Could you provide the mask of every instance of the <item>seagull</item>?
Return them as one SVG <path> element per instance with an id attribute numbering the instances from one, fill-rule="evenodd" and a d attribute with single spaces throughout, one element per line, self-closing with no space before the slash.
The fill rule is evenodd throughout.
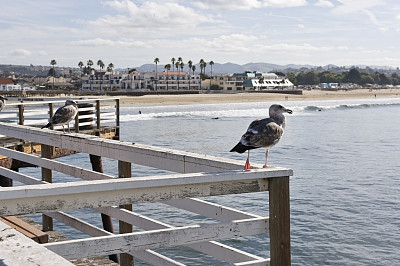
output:
<path id="1" fill-rule="evenodd" d="M 252 122 L 249 126 L 245 134 L 244 133 L 239 142 L 235 147 L 230 150 L 230 152 L 234 152 L 243 153 L 247 150 L 248 154 L 244 169 L 249 171 L 251 168 L 249 160 L 250 152 L 251 149 L 262 148 L 266 148 L 265 161 L 264 168 L 268 168 L 267 167 L 268 150 L 272 147 L 279 142 L 280 138 L 282 137 L 285 126 L 285 117 L 283 114 L 284 112 L 291 114 L 292 110 L 286 108 L 281 105 L 277 104 L 272 104 L 269 109 L 269 118 L 259 119 Z"/>
<path id="2" fill-rule="evenodd" d="M 2 96 L 0 96 L 0 112 L 3 110 L 6 104 L 6 100 L 8 100 L 8 99 Z"/>
<path id="3" fill-rule="evenodd" d="M 68 127 L 68 131 L 70 134 L 70 131 L 69 122 L 73 120 L 77 114 L 78 112 L 78 107 L 76 102 L 72 100 L 66 100 L 65 105 L 57 109 L 55 113 L 51 118 L 48 124 L 47 125 L 42 127 L 42 129 L 52 127 L 50 126 L 62 125 L 63 129 L 63 132 L 65 132 L 64 126 L 66 123 Z"/>

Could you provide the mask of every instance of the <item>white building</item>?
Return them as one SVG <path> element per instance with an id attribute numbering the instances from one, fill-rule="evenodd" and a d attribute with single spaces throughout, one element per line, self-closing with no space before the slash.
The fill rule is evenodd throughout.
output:
<path id="1" fill-rule="evenodd" d="M 15 84 L 13 80 L 10 78 L 0 78 L 0 90 L 3 91 L 9 91 L 18 90 L 22 90 L 22 88 L 19 84 Z"/>
<path id="2" fill-rule="evenodd" d="M 215 85 L 219 86 L 222 90 L 227 91 L 241 91 L 260 90 L 283 89 L 294 89 L 294 85 L 288 79 L 284 77 L 280 77 L 274 73 L 247 72 L 245 73 L 237 73 L 229 75 L 220 76 L 216 76 L 211 79 L 210 86 Z M 207 83 L 207 81 L 204 82 Z"/>

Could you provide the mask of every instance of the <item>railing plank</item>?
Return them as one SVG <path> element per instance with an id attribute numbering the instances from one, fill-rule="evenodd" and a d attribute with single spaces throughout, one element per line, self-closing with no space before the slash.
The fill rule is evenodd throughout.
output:
<path id="1" fill-rule="evenodd" d="M 67 259 L 74 259 L 87 257 L 108 255 L 117 252 L 126 252 L 182 245 L 207 241 L 217 239 L 226 239 L 260 234 L 264 234 L 268 232 L 268 221 L 264 218 L 255 218 L 253 219 L 234 221 L 230 223 L 224 223 L 200 226 L 198 225 L 148 231 L 144 232 L 139 232 L 113 236 L 106 236 L 80 240 L 74 240 L 44 244 L 43 245 L 49 249 Z"/>
<path id="2" fill-rule="evenodd" d="M 55 219 L 80 231 L 93 237 L 102 236 L 115 235 L 103 229 L 94 226 L 84 221 L 72 216 L 62 212 L 54 212 L 45 214 Z M 154 265 L 179 266 L 183 266 L 183 264 L 162 255 L 154 251 L 150 250 L 145 250 L 141 251 L 137 251 L 128 253 L 146 262 Z"/>
<path id="3" fill-rule="evenodd" d="M 48 184 L 6 188 L 0 188 L 0 216 L 53 211 L 60 210 L 100 207 L 143 202 L 148 202 L 197 197 L 266 191 L 268 187 L 268 179 L 271 174 L 268 170 L 253 171 L 246 172 L 238 171 L 222 173 L 200 173 L 162 176 L 146 177 L 131 179 L 122 179 L 87 181 L 67 183 Z"/>

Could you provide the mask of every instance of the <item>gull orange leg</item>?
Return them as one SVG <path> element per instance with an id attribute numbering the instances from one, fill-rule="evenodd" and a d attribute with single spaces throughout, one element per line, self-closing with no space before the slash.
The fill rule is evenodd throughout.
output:
<path id="1" fill-rule="evenodd" d="M 250 170 L 251 168 L 251 166 L 249 160 L 250 150 L 248 150 L 248 154 L 246 162 L 244 168 L 244 170 Z"/>
<path id="2" fill-rule="evenodd" d="M 267 168 L 268 167 L 267 164 L 268 153 L 268 149 L 266 150 L 265 159 L 265 163 L 263 167 L 263 168 Z"/>

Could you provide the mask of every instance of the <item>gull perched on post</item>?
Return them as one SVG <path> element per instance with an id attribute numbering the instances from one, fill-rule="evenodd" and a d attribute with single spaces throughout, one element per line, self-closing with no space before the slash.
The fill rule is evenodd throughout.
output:
<path id="1" fill-rule="evenodd" d="M 241 138 L 239 142 L 230 152 L 234 151 L 240 153 L 244 153 L 247 149 L 248 154 L 244 169 L 247 170 L 251 169 L 249 158 L 250 150 L 260 148 L 266 148 L 265 161 L 264 168 L 269 167 L 267 166 L 268 150 L 278 143 L 283 134 L 286 123 L 285 122 L 285 117 L 283 114 L 284 112 L 291 114 L 293 110 L 285 109 L 282 105 L 274 104 L 269 107 L 269 118 L 259 119 L 252 122 L 249 126 L 245 134 Z"/>
<path id="2" fill-rule="evenodd" d="M 48 124 L 47 125 L 42 127 L 42 129 L 52 127 L 50 126 L 62 125 L 63 129 L 63 132 L 65 132 L 64 125 L 67 125 L 69 134 L 70 130 L 69 123 L 74 119 L 78 112 L 78 107 L 76 102 L 72 100 L 66 100 L 65 105 L 57 109 L 55 113 L 51 118 Z"/>

